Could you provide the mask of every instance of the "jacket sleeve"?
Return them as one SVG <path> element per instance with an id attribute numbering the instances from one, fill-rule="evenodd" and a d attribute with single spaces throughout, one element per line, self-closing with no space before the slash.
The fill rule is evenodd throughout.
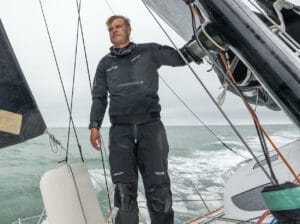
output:
<path id="1" fill-rule="evenodd" d="M 185 61 L 183 60 L 181 56 L 176 49 L 173 48 L 165 45 L 161 45 L 153 43 L 152 45 L 153 55 L 154 58 L 153 58 L 158 65 L 159 68 L 162 65 L 166 65 L 175 67 L 176 66 L 182 66 L 186 65 Z"/>
<path id="2" fill-rule="evenodd" d="M 90 116 L 90 123 L 89 128 L 98 128 L 98 130 L 101 126 L 106 109 L 107 105 L 107 84 L 105 71 L 102 66 L 101 61 L 99 65 L 98 65 L 93 84 L 92 97 L 92 104 Z"/>

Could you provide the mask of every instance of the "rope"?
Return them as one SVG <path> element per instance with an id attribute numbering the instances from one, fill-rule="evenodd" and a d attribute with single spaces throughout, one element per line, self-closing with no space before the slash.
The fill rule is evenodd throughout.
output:
<path id="1" fill-rule="evenodd" d="M 261 145 L 266 161 L 267 164 L 269 168 L 271 176 L 274 180 L 277 185 L 278 183 L 278 181 L 273 170 L 272 165 L 270 159 L 270 157 L 267 145 L 266 144 L 265 138 L 263 134 L 256 123 L 255 122 L 254 120 L 255 127 L 258 134 L 258 135 Z M 253 112 L 255 113 L 254 110 Z"/>
<path id="2" fill-rule="evenodd" d="M 281 152 L 276 146 L 270 137 L 261 124 L 257 117 L 255 113 L 242 95 L 242 99 L 246 107 L 253 119 L 255 123 L 262 132 L 272 146 L 275 150 L 284 163 L 297 181 L 300 185 L 300 181 L 297 175 L 291 166 L 285 158 Z M 228 65 L 223 54 L 220 54 L 220 56 L 226 68 L 227 73 L 230 77 L 231 80 L 234 86 L 236 83 L 231 70 Z"/>
<path id="3" fill-rule="evenodd" d="M 146 8 L 159 26 L 172 44 L 181 56 L 184 61 L 195 77 L 208 95 L 212 101 L 221 113 L 233 130 L 240 139 L 252 156 L 259 165 L 260 167 L 271 182 L 274 183 L 274 181 L 267 172 L 261 164 L 260 162 L 251 149 L 237 130 L 225 113 L 222 109 L 218 104 L 210 92 L 207 88 L 194 70 L 188 63 L 187 61 L 182 54 L 178 49 L 176 45 L 172 39 L 168 34 L 164 28 L 162 26 L 158 20 L 143 0 L 142 1 Z M 205 49 L 197 37 L 197 35 L 195 35 L 197 41 L 200 46 L 204 49 Z M 217 68 L 222 72 L 224 71 L 217 65 L 219 64 L 215 64 L 216 68 Z M 195 21 L 193 17 L 193 12 L 192 15 L 193 24 L 195 24 Z M 195 26 L 193 26 L 194 32 L 195 34 Z M 206 52 L 209 57 L 209 52 L 206 51 Z"/>
<path id="4" fill-rule="evenodd" d="M 58 153 L 59 149 L 59 148 L 64 150 L 65 152 L 66 150 L 63 146 L 60 141 L 56 139 L 54 135 L 52 134 L 47 130 L 46 129 L 46 134 L 48 134 L 50 147 L 53 153 Z"/>
<path id="5" fill-rule="evenodd" d="M 248 158 L 240 154 L 234 150 L 230 147 L 215 134 L 212 129 L 209 128 L 200 118 L 185 102 L 176 92 L 164 79 L 162 76 L 159 76 L 160 78 L 164 83 L 172 92 L 177 98 L 186 108 L 187 110 L 191 112 L 194 117 L 214 136 L 215 136 L 220 143 L 227 149 L 245 159 L 249 159 Z M 168 34 L 157 19 L 153 14 L 146 4 L 145 4 L 144 0 L 142 0 L 143 3 L 152 16 L 164 33 L 168 38 L 174 47 L 180 54 L 183 59 L 192 72 L 196 77 L 199 82 L 199 79 L 202 86 L 202 84 L 204 85 L 190 65 L 188 63 L 177 47 L 176 45 Z M 212 99 L 213 98 L 211 94 L 208 92 Z M 203 88 L 208 91 L 206 87 Z"/>
<path id="6" fill-rule="evenodd" d="M 293 183 L 296 184 L 297 182 L 297 180 L 294 180 Z M 297 177 L 299 178 L 300 176 L 300 172 Z"/>
<path id="7" fill-rule="evenodd" d="M 270 180 L 274 185 L 276 181 L 274 181 L 272 177 L 268 174 L 265 168 L 263 167 L 258 159 L 251 149 L 240 134 L 236 129 L 229 119 L 217 103 L 215 103 L 215 104 L 223 115 L 232 128 L 236 134 L 240 139 L 252 156 L 257 163 L 265 174 Z M 215 66 L 224 76 L 227 80 L 228 81 L 232 84 L 232 81 L 227 76 L 224 72 L 220 65 L 211 57 L 208 51 L 207 50 L 207 54 L 210 59 L 215 65 Z M 199 45 L 200 46 L 204 49 L 206 50 L 200 41 L 197 35 L 196 34 L 196 27 L 194 15 L 192 10 L 192 6 L 190 4 L 190 9 L 192 17 L 193 27 L 194 34 Z M 244 98 L 244 97 L 240 90 L 238 89 L 236 85 L 233 85 L 233 87 L 242 98 Z M 223 60 L 226 61 L 226 60 L 223 54 Z M 215 102 L 214 98 L 213 101 L 214 102 Z"/>
<path id="8" fill-rule="evenodd" d="M 107 223 L 110 218 L 111 218 L 114 213 L 114 211 L 116 208 L 117 207 L 112 207 L 114 208 L 111 208 L 108 214 L 105 219 L 104 223 Z"/>
<path id="9" fill-rule="evenodd" d="M 155 16 L 150 9 L 143 0 L 142 1 L 148 11 L 167 37 L 174 47 L 178 52 L 186 64 L 193 74 L 205 91 L 209 97 L 221 113 L 228 123 L 232 129 L 240 139 L 252 156 L 258 164 L 268 178 L 273 184 L 275 182 L 274 181 L 267 172 L 253 152 L 246 142 L 240 134 L 227 116 L 223 110 L 218 104 L 210 92 L 199 77 L 195 71 L 188 62 L 179 50 L 176 45 L 172 39 Z M 192 15 L 194 34 L 196 34 L 194 14 L 192 13 L 191 13 Z M 204 49 L 205 49 L 199 40 L 197 35 L 195 35 L 197 41 L 200 46 Z M 215 64 L 216 68 L 217 68 L 222 72 L 224 71 L 217 65 L 219 64 Z M 207 55 L 210 53 L 206 51 Z M 191 11 L 192 12 L 192 8 L 190 7 Z M 212 61 L 214 61 L 213 58 Z"/>
<path id="10" fill-rule="evenodd" d="M 262 224 L 264 220 L 270 213 L 269 209 L 268 211 L 267 209 L 260 217 L 257 221 L 256 224 Z"/>
<path id="11" fill-rule="evenodd" d="M 235 90 L 240 96 L 244 100 L 246 101 L 244 96 L 241 92 L 237 87 L 237 86 L 233 84 L 231 79 L 227 76 L 220 65 L 211 57 L 209 53 L 204 47 L 198 38 L 197 34 L 196 36 L 196 31 L 194 15 L 192 12 L 192 7 L 190 4 L 191 13 L 192 15 L 193 29 L 197 42 L 206 52 L 211 61 L 215 64 L 215 68 L 217 68 L 222 75 L 223 73 L 224 78 L 230 83 Z M 262 170 L 265 174 L 270 180 L 273 184 L 275 184 L 275 180 L 273 180 L 267 172 L 251 149 L 245 141 L 240 134 L 236 129 L 231 122 L 227 117 L 223 111 L 217 103 L 215 103 L 218 108 L 232 128 L 237 135 L 250 153 Z M 226 60 L 223 54 L 221 54 L 219 55 L 223 55 L 222 60 L 226 62 Z M 215 102 L 214 98 L 213 101 L 214 102 Z M 227 62 L 226 65 L 228 66 Z M 225 68 L 226 70 L 228 69 L 226 68 Z"/>
<path id="12" fill-rule="evenodd" d="M 204 23 L 201 27 L 203 32 L 207 38 L 211 41 L 211 43 L 221 50 L 221 51 L 225 51 L 226 49 L 224 48 L 215 41 L 207 32 L 205 28 L 208 23 Z"/>
<path id="13" fill-rule="evenodd" d="M 222 82 L 223 82 L 222 87 L 223 87 L 223 91 L 221 92 L 217 98 L 217 100 L 220 106 L 222 106 L 225 100 L 226 95 L 229 85 L 229 84 L 225 78 Z M 237 56 L 235 56 L 232 61 L 230 65 L 230 66 L 232 70 L 233 71 L 234 71 L 236 67 L 239 62 L 239 60 Z M 229 56 L 227 60 L 229 61 Z M 227 53 L 226 55 L 228 55 Z M 213 67 L 212 68 L 213 70 Z"/>
<path id="14" fill-rule="evenodd" d="M 227 81 L 225 80 L 222 85 L 223 90 L 222 91 L 217 98 L 217 99 L 219 106 L 222 106 L 225 100 L 226 94 L 229 86 Z"/>
<path id="15" fill-rule="evenodd" d="M 75 139 L 76 137 L 77 144 L 80 154 L 82 162 L 84 162 L 83 156 L 82 153 L 81 146 L 79 143 L 77 132 L 75 126 L 74 121 L 72 117 L 70 106 L 68 101 L 64 85 L 61 74 L 57 59 L 55 52 L 54 47 L 50 33 L 48 25 L 46 18 L 41 0 L 39 0 L 39 2 L 43 18 L 49 40 L 51 47 L 52 53 L 55 61 L 56 67 L 59 77 L 61 85 L 66 103 L 67 107 L 72 123 L 73 128 L 75 135 Z"/>
<path id="16" fill-rule="evenodd" d="M 218 212 L 222 210 L 223 208 L 223 206 L 222 206 L 218 208 L 205 214 L 199 216 L 187 221 L 188 222 L 184 222 L 184 224 L 190 224 L 194 223 L 194 222 L 199 220 L 210 215 Z"/>
<path id="17" fill-rule="evenodd" d="M 253 118 L 253 116 L 252 116 L 255 126 L 261 145 L 266 161 L 270 171 L 271 176 L 276 184 L 278 184 L 278 180 L 276 178 L 271 164 L 268 149 L 265 140 L 264 135 L 260 132 L 262 131 L 258 128 L 257 124 Z M 242 83 L 238 85 L 238 84 L 234 78 L 233 73 L 233 71 L 229 62 L 229 58 L 227 52 L 225 55 L 221 53 L 220 52 L 220 56 L 227 72 L 227 75 L 230 71 L 230 77 L 232 81 L 232 83 L 231 84 L 236 86 L 237 90 L 238 88 L 238 86 L 244 86 L 248 79 L 249 80 L 251 76 L 251 72 L 248 68 L 247 71 L 247 75 L 243 82 Z M 257 119 L 258 121 L 258 119 L 254 111 L 247 101 L 245 97 L 242 92 L 237 92 L 240 93 L 242 100 L 243 98 L 243 102 L 247 107 L 249 111 L 250 109 Z M 258 91 L 257 93 L 257 99 L 258 97 Z"/>

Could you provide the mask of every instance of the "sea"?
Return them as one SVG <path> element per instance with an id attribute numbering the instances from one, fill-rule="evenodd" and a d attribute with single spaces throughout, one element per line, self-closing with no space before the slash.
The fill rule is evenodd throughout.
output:
<path id="1" fill-rule="evenodd" d="M 170 126 L 166 127 L 170 147 L 169 158 L 169 168 L 173 197 L 173 208 L 175 212 L 175 223 L 182 223 L 194 217 L 207 212 L 207 208 L 212 210 L 222 205 L 224 180 L 222 178 L 226 171 L 247 158 L 251 158 L 250 154 L 230 127 L 222 125 L 218 126 L 209 126 L 210 130 L 237 153 L 235 153 L 225 148 L 216 137 L 203 126 Z M 48 132 L 53 135 L 65 148 L 57 148 L 49 139 L 48 133 L 20 144 L 1 149 L 0 164 L 0 224 L 22 223 L 27 224 L 48 223 L 42 214 L 44 208 L 39 186 L 41 176 L 47 171 L 63 165 L 65 160 L 68 135 L 68 128 L 49 128 Z M 109 213 L 109 207 L 108 198 L 113 199 L 113 185 L 110 179 L 107 161 L 108 150 L 107 143 L 109 128 L 101 129 L 104 144 L 102 148 L 102 154 L 91 147 L 89 140 L 89 130 L 85 128 L 77 128 L 76 131 L 84 160 L 87 166 L 101 206 L 104 216 Z M 265 128 L 277 146 L 281 146 L 300 138 L 300 133 L 298 128 L 290 123 L 285 125 L 264 125 Z M 262 153 L 254 125 L 236 125 L 237 129 L 254 152 L 258 155 Z M 72 129 L 71 132 L 68 153 L 68 163 L 77 163 L 81 161 L 78 145 Z M 140 180 L 138 198 L 141 215 L 149 221 L 145 200 L 143 186 Z M 103 169 L 102 156 L 105 166 Z M 105 178 L 108 184 L 107 188 Z"/>

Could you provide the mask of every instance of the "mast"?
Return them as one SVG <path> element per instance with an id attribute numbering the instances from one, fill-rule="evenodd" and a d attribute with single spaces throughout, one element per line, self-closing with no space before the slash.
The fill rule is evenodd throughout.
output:
<path id="1" fill-rule="evenodd" d="M 251 69 L 256 77 L 277 103 L 287 114 L 296 125 L 300 128 L 300 58 L 276 35 L 240 0 L 198 0 L 209 15 L 216 28 L 229 44 L 232 51 L 239 56 L 242 61 Z"/>

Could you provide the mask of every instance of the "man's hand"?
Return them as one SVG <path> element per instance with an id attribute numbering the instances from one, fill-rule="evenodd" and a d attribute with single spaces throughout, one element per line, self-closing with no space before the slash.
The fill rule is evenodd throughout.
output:
<path id="1" fill-rule="evenodd" d="M 101 151 L 101 137 L 98 129 L 96 128 L 91 128 L 90 131 L 91 129 L 90 141 L 92 145 L 95 149 L 99 151 L 100 149 Z"/>

